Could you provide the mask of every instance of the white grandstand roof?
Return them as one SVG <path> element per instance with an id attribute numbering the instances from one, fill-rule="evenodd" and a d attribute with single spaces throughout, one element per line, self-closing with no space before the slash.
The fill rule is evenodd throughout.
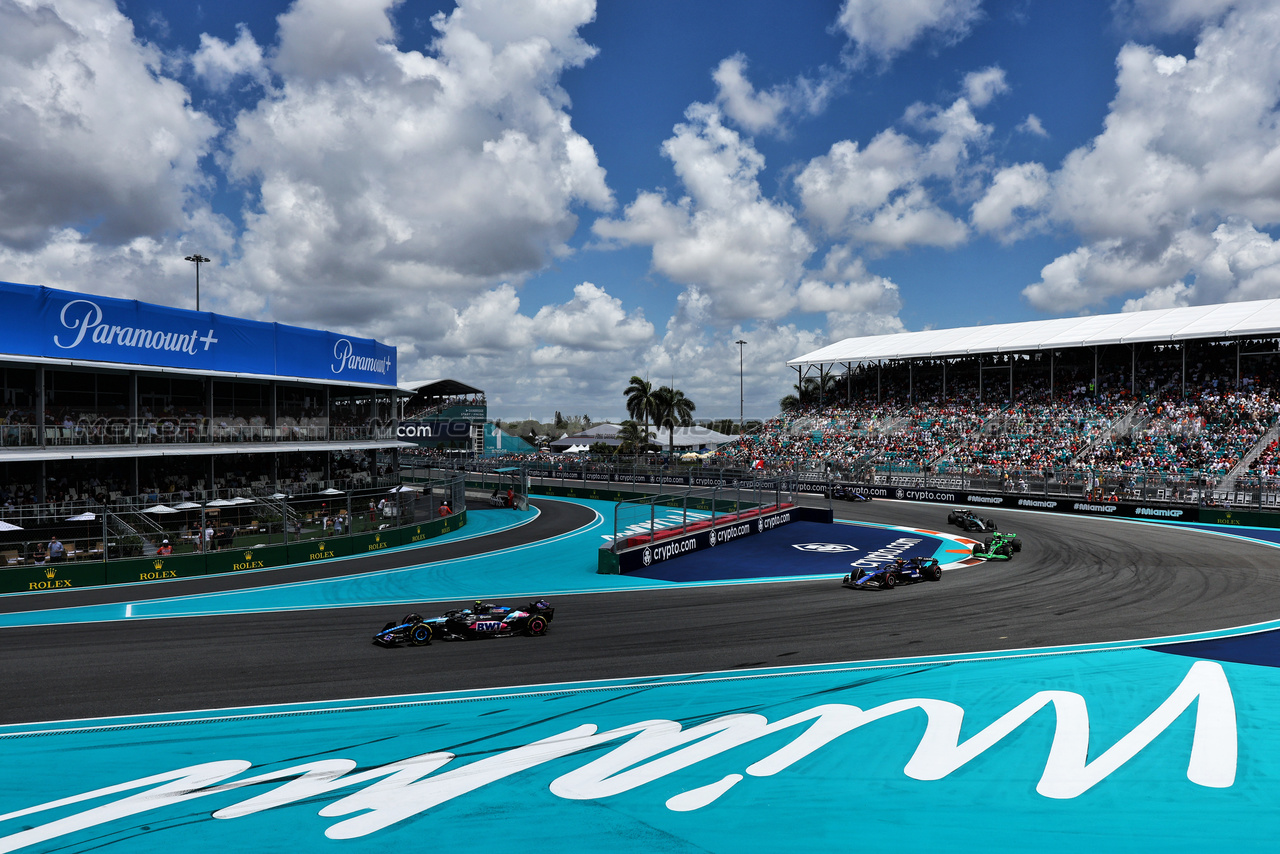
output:
<path id="1" fill-rule="evenodd" d="M 919 358 L 937 358 L 999 352 L 1014 352 L 1137 343 L 1166 342 L 1201 339 L 1280 336 L 1280 299 L 1274 299 L 1037 321 L 848 338 L 788 361 L 788 366 L 799 366 Z"/>

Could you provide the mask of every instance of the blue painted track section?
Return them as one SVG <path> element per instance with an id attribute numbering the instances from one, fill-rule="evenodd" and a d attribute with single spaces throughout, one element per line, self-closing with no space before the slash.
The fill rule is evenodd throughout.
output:
<path id="1" fill-rule="evenodd" d="M 167 853 L 198 843 L 208 850 L 376 852 L 498 844 L 555 852 L 770 852 L 853 847 L 863 851 L 1112 852 L 1275 851 L 1280 822 L 1280 623 L 1241 632 L 1007 653 L 858 662 L 592 682 L 0 727 L 0 851 Z M 602 533 L 599 522 L 573 535 L 499 554 L 343 579 L 125 606 L 133 617 L 475 596 L 478 578 L 494 591 L 627 589 L 668 586 L 674 581 L 595 575 L 594 561 Z M 763 536 L 715 547 L 718 560 L 737 563 L 745 550 L 841 541 L 863 550 L 861 526 L 824 526 L 821 539 L 795 525 L 772 545 Z M 128 618 L 118 612 L 71 609 L 23 617 L 36 621 Z M 938 532 L 934 554 L 955 556 L 964 546 Z M 880 535 L 890 543 L 911 529 L 884 529 Z"/>
<path id="2" fill-rule="evenodd" d="M 681 582 L 840 575 L 849 573 L 853 562 L 881 552 L 872 562 L 879 563 L 894 557 L 933 557 L 943 545 L 942 539 L 923 534 L 893 531 L 878 526 L 850 524 L 834 525 L 810 522 L 795 522 L 744 540 L 689 554 L 654 565 L 630 576 Z"/>

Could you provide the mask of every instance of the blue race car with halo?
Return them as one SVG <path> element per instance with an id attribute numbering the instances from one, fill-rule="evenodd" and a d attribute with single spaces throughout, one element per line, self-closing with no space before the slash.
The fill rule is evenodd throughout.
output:
<path id="1" fill-rule="evenodd" d="M 899 584 L 926 581 L 940 581 L 942 570 L 936 558 L 913 557 L 905 560 L 901 559 L 890 560 L 874 568 L 858 568 L 852 573 L 843 577 L 843 586 L 855 589 L 868 589 L 873 586 L 882 589 L 891 589 Z"/>
<path id="2" fill-rule="evenodd" d="M 434 640 L 467 640 L 497 637 L 508 637 L 519 634 L 537 637 L 547 633 L 555 611 L 546 600 L 538 600 L 518 609 L 507 606 L 495 605 L 476 600 L 471 608 L 449 610 L 439 617 L 423 618 L 420 614 L 410 613 L 399 622 L 389 622 L 373 638 L 374 643 L 389 648 L 406 642 L 412 645 L 428 645 Z"/>

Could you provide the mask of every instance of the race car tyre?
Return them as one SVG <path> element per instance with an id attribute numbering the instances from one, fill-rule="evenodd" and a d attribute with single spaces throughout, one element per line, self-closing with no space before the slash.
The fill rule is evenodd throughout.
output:
<path id="1" fill-rule="evenodd" d="M 410 613 L 404 617 L 402 624 L 410 624 L 419 623 L 423 620 L 422 616 L 416 613 Z"/>
<path id="2" fill-rule="evenodd" d="M 985 523 L 988 529 L 994 531 L 998 530 L 996 523 L 991 519 L 986 519 Z"/>
<path id="3" fill-rule="evenodd" d="M 427 645 L 431 643 L 433 636 L 432 626 L 419 622 L 410 630 L 409 635 L 410 640 L 413 645 Z"/>
<path id="4" fill-rule="evenodd" d="M 1012 559 L 1013 551 L 1012 547 L 1007 544 L 1000 547 L 998 553 L 1003 555 Z"/>
<path id="5" fill-rule="evenodd" d="M 1022 551 L 1022 544 L 1020 540 L 1016 539 L 1012 541 L 1012 545 L 1013 551 L 1018 552 Z"/>
<path id="6" fill-rule="evenodd" d="M 531 636 L 540 636 L 545 634 L 548 630 L 549 624 L 545 617 L 538 615 L 530 617 L 526 625 L 526 632 Z"/>
<path id="7" fill-rule="evenodd" d="M 886 573 L 886 574 L 881 584 L 882 588 L 891 589 L 896 585 L 896 577 L 891 573 Z"/>
<path id="8" fill-rule="evenodd" d="M 983 553 L 986 547 L 981 543 L 975 543 L 972 549 L 972 555 L 976 557 Z"/>
<path id="9" fill-rule="evenodd" d="M 929 581 L 940 581 L 942 574 L 941 566 L 934 565 L 926 568 L 926 576 Z"/>

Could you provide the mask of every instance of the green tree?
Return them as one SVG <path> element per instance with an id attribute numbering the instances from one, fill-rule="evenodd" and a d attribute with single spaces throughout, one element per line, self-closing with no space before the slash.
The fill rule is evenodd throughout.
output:
<path id="1" fill-rule="evenodd" d="M 637 375 L 633 375 L 627 387 L 624 392 L 628 414 L 635 420 L 643 424 L 645 443 L 649 441 L 649 424 L 656 415 L 656 406 L 655 391 L 651 383 Z"/>
<path id="2" fill-rule="evenodd" d="M 631 453 L 638 456 L 650 443 L 647 428 L 643 428 L 633 420 L 627 420 L 622 422 L 618 437 L 621 443 L 618 450 L 619 453 Z"/>
<path id="3" fill-rule="evenodd" d="M 784 396 L 780 401 L 780 406 L 783 411 L 794 411 L 807 406 L 816 406 L 823 402 L 836 400 L 839 384 L 837 378 L 833 376 L 828 376 L 822 381 L 815 377 L 807 377 L 793 387 L 795 393 Z"/>
<path id="4" fill-rule="evenodd" d="M 668 456 L 674 456 L 674 429 L 678 426 L 688 427 L 693 425 L 692 414 L 696 409 L 694 402 L 686 397 L 681 390 L 664 386 L 653 392 L 656 401 L 655 420 L 659 428 L 666 428 L 669 433 Z"/>

